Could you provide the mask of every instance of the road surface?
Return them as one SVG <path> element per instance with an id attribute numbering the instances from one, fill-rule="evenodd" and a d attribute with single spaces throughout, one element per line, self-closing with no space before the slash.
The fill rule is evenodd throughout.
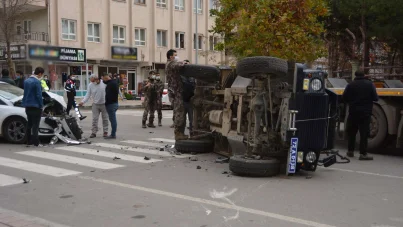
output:
<path id="1" fill-rule="evenodd" d="M 11 145 L 0 141 L 0 226 L 78 226 L 82 227 L 117 226 L 209 227 L 232 226 L 308 226 L 319 227 L 342 226 L 385 226 L 403 226 L 403 158 L 397 157 L 375 155 L 375 162 L 361 162 L 355 157 L 350 164 L 335 165 L 327 169 L 319 168 L 315 173 L 302 173 L 289 179 L 283 176 L 271 178 L 247 178 L 234 176 L 229 173 L 228 164 L 219 164 L 214 162 L 218 155 L 214 154 L 197 155 L 198 161 L 191 161 L 188 155 L 172 156 L 168 151 L 160 151 L 161 147 L 173 144 L 173 130 L 169 128 L 172 116 L 172 111 L 164 111 L 163 127 L 152 129 L 141 129 L 141 110 L 120 110 L 118 114 L 118 127 L 117 140 L 107 141 L 100 137 L 91 140 L 92 144 L 76 146 L 67 146 L 61 143 L 47 148 L 33 149 L 20 145 Z M 84 111 L 88 118 L 82 122 L 86 137 L 90 135 L 91 116 L 89 111 Z M 151 160 L 144 160 L 145 155 Z M 23 183 L 23 178 L 30 182 Z"/>

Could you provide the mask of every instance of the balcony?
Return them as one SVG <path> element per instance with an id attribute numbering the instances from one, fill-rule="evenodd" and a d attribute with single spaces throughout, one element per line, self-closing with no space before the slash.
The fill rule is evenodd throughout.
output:
<path id="1" fill-rule="evenodd" d="M 19 8 L 19 11 L 24 12 L 34 12 L 40 10 L 46 9 L 48 4 L 48 0 L 35 0 L 19 1 L 21 2 L 15 1 L 14 0 L 11 2 L 7 1 L 6 4 L 6 8 L 11 7 L 15 8 Z M 3 8 L 3 5 L 0 5 L 0 8 Z"/>
<path id="2" fill-rule="evenodd" d="M 49 41 L 49 37 L 48 33 L 42 32 L 28 32 L 26 33 L 13 35 L 13 40 L 12 38 L 11 43 L 16 44 L 26 43 L 37 44 L 44 44 L 48 42 Z M 5 39 L 3 35 L 1 35 L 0 38 L 0 42 L 4 43 L 5 41 Z"/>

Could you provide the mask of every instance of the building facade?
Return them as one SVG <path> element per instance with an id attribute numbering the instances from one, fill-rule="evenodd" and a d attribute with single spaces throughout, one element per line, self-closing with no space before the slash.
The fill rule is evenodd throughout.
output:
<path id="1" fill-rule="evenodd" d="M 166 52 L 170 49 L 176 49 L 181 60 L 189 59 L 192 63 L 211 65 L 221 65 L 225 60 L 224 54 L 215 50 L 215 45 L 220 41 L 219 37 L 208 32 L 214 23 L 214 18 L 210 16 L 209 10 L 215 7 L 214 0 L 46 0 L 33 2 L 17 23 L 15 45 L 13 49 L 22 53 L 21 48 L 26 48 L 26 56 L 13 55 L 16 69 L 28 74 L 37 66 L 42 66 L 50 76 L 52 83 L 52 90 L 63 90 L 64 73 L 77 75 L 80 82 L 80 90 L 85 90 L 88 83 L 88 74 L 116 73 L 125 75 L 128 90 L 138 92 L 140 83 L 147 77 L 149 70 L 158 70 L 165 81 L 165 74 Z M 56 58 L 56 52 L 64 57 Z"/>

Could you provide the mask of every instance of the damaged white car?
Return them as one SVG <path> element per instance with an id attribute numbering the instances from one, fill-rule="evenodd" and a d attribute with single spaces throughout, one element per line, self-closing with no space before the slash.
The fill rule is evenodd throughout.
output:
<path id="1" fill-rule="evenodd" d="M 67 105 L 62 96 L 60 96 L 50 92 L 43 92 L 43 113 L 39 128 L 39 137 L 45 137 L 52 138 L 51 143 L 55 143 L 59 140 L 71 144 L 80 144 L 82 140 L 82 136 L 83 132 L 80 127 L 76 118 L 67 115 L 66 111 Z M 26 143 L 27 136 L 26 131 L 27 116 L 26 115 L 25 110 L 22 106 L 22 101 L 24 90 L 15 86 L 0 81 L 0 137 L 5 138 L 8 142 L 18 144 Z"/>

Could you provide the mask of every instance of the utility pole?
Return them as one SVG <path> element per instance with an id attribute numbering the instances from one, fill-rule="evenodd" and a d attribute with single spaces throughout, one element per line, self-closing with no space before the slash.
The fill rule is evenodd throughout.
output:
<path id="1" fill-rule="evenodd" d="M 195 13 L 195 50 L 196 48 L 195 55 L 195 64 L 198 64 L 198 52 L 199 46 L 198 29 L 198 4 L 199 0 L 196 0 Z"/>

